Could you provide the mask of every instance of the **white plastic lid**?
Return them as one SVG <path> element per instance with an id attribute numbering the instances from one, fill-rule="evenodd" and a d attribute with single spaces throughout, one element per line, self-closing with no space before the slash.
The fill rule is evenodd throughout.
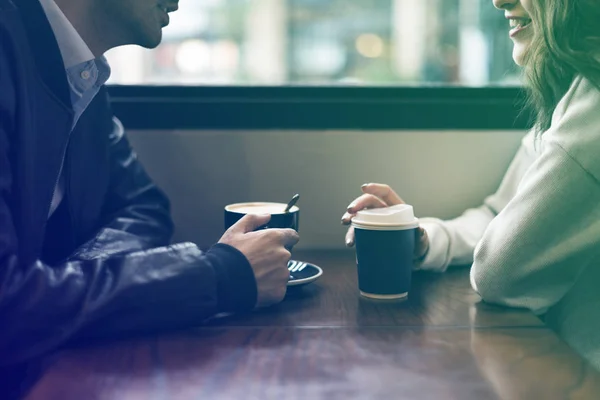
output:
<path id="1" fill-rule="evenodd" d="M 401 204 L 389 207 L 363 210 L 358 212 L 356 216 L 352 220 L 352 226 L 363 229 L 374 230 L 403 230 L 412 229 L 418 227 L 418 220 L 414 215 L 413 206 L 405 204 Z"/>

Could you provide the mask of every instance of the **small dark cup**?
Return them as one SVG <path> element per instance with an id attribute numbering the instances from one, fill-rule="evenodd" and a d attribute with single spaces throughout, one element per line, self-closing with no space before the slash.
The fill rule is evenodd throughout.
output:
<path id="1" fill-rule="evenodd" d="M 286 203 L 260 202 L 249 202 L 247 203 L 239 203 L 227 205 L 224 210 L 224 226 L 226 230 L 247 214 L 271 214 L 271 219 L 267 224 L 259 227 L 257 230 L 272 228 L 290 228 L 298 231 L 299 225 L 299 207 L 293 206 L 289 212 L 285 213 Z"/>

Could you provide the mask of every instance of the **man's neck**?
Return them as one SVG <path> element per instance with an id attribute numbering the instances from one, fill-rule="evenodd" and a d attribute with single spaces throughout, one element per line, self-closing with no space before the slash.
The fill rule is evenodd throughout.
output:
<path id="1" fill-rule="evenodd" d="M 63 13 L 79 34 L 96 58 L 100 57 L 107 51 L 117 45 L 111 43 L 111 30 L 102 29 L 99 23 L 102 19 L 100 16 L 94 16 L 89 4 L 90 0 L 81 0 L 77 1 L 69 0 L 54 0 Z"/>

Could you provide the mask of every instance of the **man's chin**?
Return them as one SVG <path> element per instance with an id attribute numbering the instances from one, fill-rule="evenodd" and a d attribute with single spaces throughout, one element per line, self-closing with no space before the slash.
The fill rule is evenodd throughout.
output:
<path id="1" fill-rule="evenodd" d="M 155 48 L 161 43 L 162 39 L 162 31 L 161 29 L 158 33 L 150 34 L 143 35 L 141 38 L 143 40 L 139 40 L 137 44 L 142 47 L 148 49 L 153 49 Z"/>

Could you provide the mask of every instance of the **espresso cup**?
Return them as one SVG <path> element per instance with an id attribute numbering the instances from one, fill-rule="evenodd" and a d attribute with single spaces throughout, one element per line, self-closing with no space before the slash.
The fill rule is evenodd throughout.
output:
<path id="1" fill-rule="evenodd" d="M 263 202 L 246 202 L 227 205 L 224 210 L 224 226 L 226 230 L 247 214 L 270 214 L 272 219 L 266 224 L 260 227 L 256 230 L 272 228 L 290 228 L 298 231 L 299 223 L 299 207 L 293 206 L 286 214 L 285 210 L 287 203 Z"/>
<path id="2" fill-rule="evenodd" d="M 414 217 L 413 206 L 402 204 L 397 206 L 359 211 L 352 221 L 355 234 L 356 259 L 358 272 L 358 283 L 360 294 L 364 297 L 383 300 L 401 299 L 407 297 L 410 290 L 415 242 L 415 232 L 418 227 L 418 220 Z"/>

